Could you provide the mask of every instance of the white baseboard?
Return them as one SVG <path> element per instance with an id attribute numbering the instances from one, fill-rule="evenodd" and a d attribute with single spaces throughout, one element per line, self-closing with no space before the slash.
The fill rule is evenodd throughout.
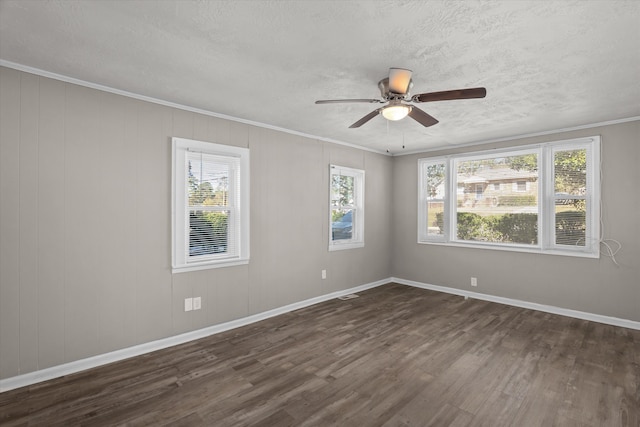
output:
<path id="1" fill-rule="evenodd" d="M 540 311 L 570 317 L 631 329 L 640 330 L 640 322 L 631 320 L 607 316 L 547 305 L 535 303 L 514 299 L 496 296 L 429 284 L 393 277 L 389 280 L 399 284 L 451 294 L 508 305 Z"/>
<path id="2" fill-rule="evenodd" d="M 4 379 L 0 379 L 0 393 L 26 386 L 72 374 L 107 364 L 152 352 L 223 332 L 316 304 L 350 294 L 359 292 L 389 283 L 391 279 L 387 278 L 348 289 L 334 292 L 249 316 L 198 330 L 181 334 L 91 357 Z"/>

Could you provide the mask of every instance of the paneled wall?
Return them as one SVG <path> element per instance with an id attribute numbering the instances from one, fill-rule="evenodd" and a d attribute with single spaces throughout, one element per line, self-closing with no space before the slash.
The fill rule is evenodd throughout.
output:
<path id="1" fill-rule="evenodd" d="M 465 149 L 392 157 L 154 104 L 0 67 L 0 379 L 14 376 L 206 327 L 321 295 L 394 276 L 431 284 L 470 290 L 469 277 L 477 277 L 479 285 L 473 291 L 620 318 L 640 321 L 640 196 L 640 121 L 491 144 L 487 148 L 558 140 L 591 135 L 602 135 L 602 212 L 604 236 L 622 242 L 616 265 L 608 258 L 592 259 L 417 244 L 417 158 L 460 152 Z M 248 265 L 174 274 L 170 267 L 171 136 L 242 146 L 251 149 L 251 259 Z M 366 170 L 365 248 L 328 252 L 328 176 L 330 163 Z M 183 312 L 184 298 L 202 296 L 202 310 Z M 327 279 L 321 279 L 321 269 L 327 269 Z"/>
<path id="2" fill-rule="evenodd" d="M 0 67 L 0 378 L 6 378 L 240 318 L 302 300 L 390 277 L 391 211 L 389 207 L 393 159 L 386 156 L 154 104 Z M 251 259 L 248 265 L 176 274 L 171 274 L 171 136 L 242 146 L 251 149 Z M 330 162 L 366 170 L 366 209 L 365 248 L 328 253 L 328 174 Z M 183 312 L 184 298 L 202 296 L 202 310 Z M 321 269 L 327 269 L 327 279 L 321 280 Z"/>
<path id="3" fill-rule="evenodd" d="M 497 143 L 478 147 L 395 157 L 393 181 L 393 275 L 404 279 L 548 305 L 636 321 L 640 321 L 640 192 L 637 187 L 640 182 L 640 120 L 625 123 Z M 601 134 L 602 168 L 602 229 L 604 238 L 617 240 L 623 247 L 616 256 L 617 264 L 604 254 L 606 247 L 601 245 L 602 256 L 598 259 L 456 247 L 418 244 L 416 227 L 417 219 L 417 159 L 460 152 L 563 140 Z M 478 287 L 470 288 L 470 277 L 478 277 Z M 617 244 L 610 240 L 611 247 L 616 250 Z"/>

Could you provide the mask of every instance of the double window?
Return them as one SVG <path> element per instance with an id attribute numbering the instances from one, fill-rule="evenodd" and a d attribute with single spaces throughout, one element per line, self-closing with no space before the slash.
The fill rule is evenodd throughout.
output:
<path id="1" fill-rule="evenodd" d="M 356 248 L 364 246 L 364 171 L 330 164 L 330 225 L 329 250 Z"/>
<path id="2" fill-rule="evenodd" d="M 172 267 L 174 272 L 186 271 L 247 263 L 249 258 L 249 149 L 178 138 L 173 138 L 173 243 Z"/>
<path id="3" fill-rule="evenodd" d="M 437 243 L 593 257 L 599 257 L 599 211 L 600 207 L 599 180 L 599 136 L 503 150 L 419 160 L 418 243 Z"/>

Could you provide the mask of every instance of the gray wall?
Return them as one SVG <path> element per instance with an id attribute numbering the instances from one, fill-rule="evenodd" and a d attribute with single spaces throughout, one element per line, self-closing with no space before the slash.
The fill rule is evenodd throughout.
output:
<path id="1" fill-rule="evenodd" d="M 640 321 L 640 191 L 640 122 L 636 122 L 495 144 L 490 147 L 548 141 L 599 134 L 603 139 L 603 221 L 605 236 L 622 242 L 617 268 L 609 258 L 589 259 L 416 244 L 417 159 L 446 152 L 391 157 L 157 105 L 0 67 L 0 378 L 6 378 L 240 318 L 294 302 L 394 276 L 417 281 Z M 249 147 L 251 152 L 251 264 L 172 275 L 170 269 L 170 139 L 175 136 Z M 366 207 L 365 248 L 328 253 L 328 165 L 332 163 L 366 170 Z M 183 312 L 184 297 L 202 296 L 202 311 Z M 469 288 L 469 276 L 479 277 L 479 288 Z M 321 280 L 320 270 L 327 269 L 328 279 Z"/>
<path id="2" fill-rule="evenodd" d="M 393 159 L 382 155 L 148 103 L 0 67 L 0 378 L 6 378 L 236 319 L 294 302 L 390 277 L 391 212 L 388 206 Z M 171 150 L 170 137 L 174 136 L 242 146 L 251 149 L 251 264 L 172 275 L 170 265 Z M 366 170 L 366 213 L 365 248 L 328 253 L 328 165 L 333 163 Z M 202 311 L 183 312 L 184 297 L 202 296 Z M 327 280 L 321 280 L 321 269 L 327 269 Z"/>
<path id="3" fill-rule="evenodd" d="M 640 121 L 626 123 L 468 148 L 395 157 L 393 177 L 393 240 L 392 271 L 394 276 L 430 284 L 450 287 L 632 320 L 640 321 L 640 190 Z M 492 148 L 561 140 L 594 135 L 602 135 L 602 220 L 604 237 L 618 240 L 624 246 L 616 258 L 620 266 L 616 266 L 611 259 L 605 256 L 595 259 L 478 249 L 417 244 L 417 159 L 426 157 Z M 478 278 L 478 288 L 472 288 L 469 281 L 472 276 Z"/>

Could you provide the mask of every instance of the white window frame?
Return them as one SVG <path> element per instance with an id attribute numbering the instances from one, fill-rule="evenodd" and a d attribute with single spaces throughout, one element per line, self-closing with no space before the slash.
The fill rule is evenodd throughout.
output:
<path id="1" fill-rule="evenodd" d="M 249 263 L 249 167 L 250 163 L 249 149 L 245 148 L 188 139 L 172 137 L 172 272 L 176 273 L 245 264 Z M 228 160 L 233 169 L 240 168 L 233 175 L 238 178 L 230 179 L 229 192 L 229 207 L 232 224 L 228 237 L 233 243 L 227 246 L 235 248 L 232 252 L 223 254 L 207 256 L 189 256 L 189 210 L 187 186 L 188 182 L 186 161 L 188 152 L 194 152 L 217 157 L 222 161 Z"/>
<path id="2" fill-rule="evenodd" d="M 600 257 L 600 136 L 582 138 L 508 148 L 455 155 L 418 159 L 418 243 L 537 253 L 594 258 Z M 487 158 L 494 158 L 501 155 L 508 156 L 534 153 L 538 153 L 538 245 L 526 245 L 507 243 L 467 241 L 457 239 L 456 221 L 457 211 L 457 162 Z M 554 153 L 559 151 L 582 150 L 586 150 L 587 176 L 587 184 L 585 196 L 571 196 L 577 200 L 583 198 L 586 204 L 586 237 L 584 246 L 555 244 L 555 206 L 556 196 L 554 190 Z M 428 165 L 445 163 L 444 231 L 442 235 L 431 235 L 427 234 L 426 173 Z"/>
<path id="3" fill-rule="evenodd" d="M 328 221 L 329 227 L 329 243 L 328 250 L 331 251 L 358 248 L 364 247 L 364 220 L 365 216 L 364 201 L 365 171 L 331 164 L 329 168 L 329 216 Z M 333 240 L 332 225 L 332 176 L 337 174 L 344 176 L 350 176 L 354 178 L 354 201 L 353 205 L 346 205 L 342 208 L 351 208 L 356 212 L 352 216 L 352 239 L 347 239 Z"/>

